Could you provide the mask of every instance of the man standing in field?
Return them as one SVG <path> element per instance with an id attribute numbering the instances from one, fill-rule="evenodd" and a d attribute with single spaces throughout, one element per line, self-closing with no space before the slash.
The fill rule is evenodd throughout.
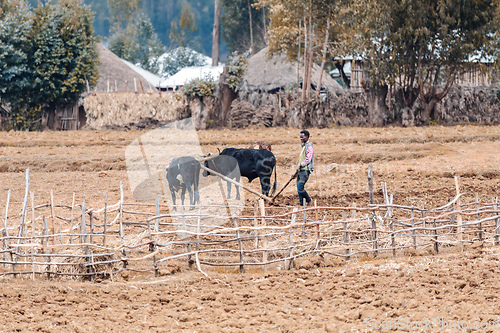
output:
<path id="1" fill-rule="evenodd" d="M 299 160 L 296 172 L 297 176 L 297 188 L 300 205 L 304 205 L 304 198 L 308 207 L 309 205 L 310 207 L 312 199 L 308 194 L 304 187 L 309 178 L 310 173 L 314 170 L 314 149 L 312 144 L 308 141 L 310 134 L 307 130 L 302 130 L 300 133 L 300 137 L 302 149 L 299 158 Z"/>

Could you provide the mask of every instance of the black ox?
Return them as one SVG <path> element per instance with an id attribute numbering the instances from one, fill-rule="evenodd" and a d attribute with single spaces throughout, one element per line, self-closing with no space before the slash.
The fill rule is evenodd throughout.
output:
<path id="1" fill-rule="evenodd" d="M 191 209 L 194 209 L 194 205 L 200 201 L 198 188 L 199 184 L 199 177 L 201 168 L 199 162 L 194 157 L 188 156 L 184 156 L 180 157 L 177 157 L 172 160 L 169 167 L 168 166 L 166 177 L 169 184 L 169 188 L 171 192 L 174 209 L 176 211 L 176 192 L 181 189 L 181 201 L 184 206 L 184 201 L 186 188 L 189 194 Z"/>
<path id="2" fill-rule="evenodd" d="M 276 170 L 276 159 L 273 153 L 265 149 L 248 149 L 226 148 L 217 156 L 204 162 L 205 167 L 210 169 L 238 182 L 240 182 L 240 176 L 247 177 L 249 182 L 256 178 L 260 179 L 262 194 L 268 196 L 271 188 L 271 178 L 274 168 L 275 180 L 271 196 L 274 194 L 277 185 Z M 226 197 L 230 198 L 231 187 L 231 183 L 227 181 L 228 196 Z M 240 199 L 239 187 L 236 185 L 236 199 Z M 205 170 L 202 175 L 207 177 L 211 173 Z"/>

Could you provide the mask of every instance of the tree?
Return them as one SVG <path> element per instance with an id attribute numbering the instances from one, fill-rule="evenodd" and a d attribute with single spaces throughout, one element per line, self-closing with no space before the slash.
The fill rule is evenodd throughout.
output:
<path id="1" fill-rule="evenodd" d="M 111 17 L 113 34 L 109 39 L 109 49 L 118 56 L 133 63 L 137 63 L 142 68 L 158 74 L 159 69 L 158 58 L 163 51 L 163 45 L 159 39 L 149 18 L 139 7 L 140 0 L 108 0 L 108 5 Z"/>
<path id="2" fill-rule="evenodd" d="M 171 21 L 170 44 L 170 48 L 165 54 L 162 75 L 166 76 L 170 76 L 176 73 L 181 69 L 185 67 L 207 65 L 204 57 L 194 50 L 199 48 L 198 38 L 193 38 L 192 34 L 197 30 L 196 21 L 190 5 L 186 2 L 183 7 L 178 27 L 175 21 Z"/>
<path id="3" fill-rule="evenodd" d="M 220 4 L 220 0 L 215 0 L 214 13 L 214 21 L 212 37 L 212 66 L 217 66 L 219 61 L 220 37 L 220 17 L 221 13 Z"/>
<path id="4" fill-rule="evenodd" d="M 270 24 L 268 28 L 268 41 L 269 53 L 273 54 L 280 53 L 287 55 L 289 61 L 299 60 L 304 66 L 304 73 L 302 79 L 302 99 L 307 101 L 310 97 L 312 66 L 318 63 L 322 63 L 322 69 L 327 58 L 334 54 L 343 53 L 343 42 L 347 35 L 344 16 L 344 8 L 348 5 L 343 1 L 315 0 L 291 0 L 284 2 L 277 0 L 258 0 L 256 6 L 260 8 L 269 7 Z"/>
<path id="5" fill-rule="evenodd" d="M 169 37 L 170 43 L 170 48 L 181 47 L 189 47 L 193 49 L 199 49 L 199 38 L 193 38 L 193 33 L 197 31 L 196 21 L 191 7 L 189 3 L 185 2 L 182 8 L 181 15 L 179 21 L 179 25 L 174 21 L 171 22 L 171 28 Z"/>
<path id="6" fill-rule="evenodd" d="M 266 46 L 266 30 L 268 19 L 266 12 L 265 7 L 255 8 L 256 0 L 220 0 L 224 13 L 221 19 L 223 27 L 223 39 L 227 42 L 229 53 L 237 52 L 241 54 L 249 50 L 254 54 Z"/>
<path id="7" fill-rule="evenodd" d="M 15 59 L 19 68 L 15 74 L 5 66 L 0 67 L 0 78 L 5 78 L 17 84 L 7 89 L 0 89 L 1 98 L 12 105 L 12 121 L 14 129 L 33 130 L 41 128 L 41 120 L 44 113 L 52 110 L 57 106 L 65 106 L 74 103 L 87 88 L 95 85 L 98 74 L 98 53 L 92 25 L 93 15 L 89 8 L 79 0 L 59 0 L 57 6 L 51 2 L 41 5 L 34 10 L 33 14 L 27 15 L 24 2 L 13 1 L 3 2 L 2 9 L 5 15 L 1 17 L 0 31 L 9 26 L 10 19 L 29 18 L 33 15 L 31 20 L 20 19 L 16 23 L 22 27 L 23 38 L 10 38 L 10 44 L 19 46 L 8 58 Z M 19 4 L 11 6 L 9 11 L 8 6 L 15 3 Z M 15 16 L 9 17 L 13 11 Z M 10 35 L 16 36 L 17 32 Z"/>
<path id="8" fill-rule="evenodd" d="M 498 11 L 498 1 L 426 0 L 397 0 L 388 2 L 381 0 L 370 0 L 358 4 L 359 22 L 360 51 L 359 55 L 363 57 L 367 72 L 366 89 L 382 104 L 389 85 L 398 88 L 396 107 L 411 109 L 418 98 L 422 102 L 423 108 L 417 115 L 423 123 L 433 118 L 433 111 L 436 104 L 445 97 L 454 83 L 457 76 L 463 72 L 474 62 L 492 52 L 488 47 L 495 41 L 497 28 L 495 16 Z"/>
<path id="9" fill-rule="evenodd" d="M 28 36 L 30 32 L 33 16 L 27 2 L 23 0 L 7 0 L 0 2 L 0 99 L 6 100 L 16 104 L 22 102 L 26 96 L 26 92 L 29 87 L 31 71 L 28 65 L 28 55 L 30 43 Z"/>

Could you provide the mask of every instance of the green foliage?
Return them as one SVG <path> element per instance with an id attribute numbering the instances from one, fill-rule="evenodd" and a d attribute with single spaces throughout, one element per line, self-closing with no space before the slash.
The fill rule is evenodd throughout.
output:
<path id="1" fill-rule="evenodd" d="M 30 55 L 31 64 L 34 73 L 33 90 L 37 93 L 32 96 L 31 105 L 45 105 L 50 106 L 71 104 L 77 101 L 81 94 L 86 90 L 87 81 L 92 88 L 97 82 L 99 59 L 96 45 L 98 41 L 94 34 L 92 23 L 93 17 L 89 7 L 85 6 L 81 0 L 59 0 L 57 6 L 49 2 L 35 9 L 35 17 L 30 37 L 32 44 Z"/>
<path id="2" fill-rule="evenodd" d="M 359 55 L 364 58 L 368 75 L 366 83 L 369 87 L 386 84 L 396 85 L 404 91 L 403 106 L 411 106 L 417 96 L 412 93 L 416 90 L 420 92 L 419 97 L 426 103 L 442 99 L 457 76 L 469 66 L 472 58 L 478 59 L 492 53 L 486 49 L 495 40 L 495 15 L 499 9 L 497 1 L 427 0 L 397 0 L 388 2 L 383 0 L 370 0 L 359 4 L 358 12 L 360 37 L 359 44 Z"/>
<path id="3" fill-rule="evenodd" d="M 33 16 L 27 3 L 22 0 L 7 0 L 0 2 L 0 99 L 3 99 L 15 102 L 21 100 L 25 97 L 26 91 L 29 87 L 31 71 L 28 65 L 28 56 L 30 44 L 28 37 L 31 27 Z"/>
<path id="4" fill-rule="evenodd" d="M 212 96 L 215 90 L 216 86 L 215 80 L 209 75 L 208 75 L 203 78 L 196 78 L 192 80 L 185 84 L 182 88 L 182 93 L 186 96 L 191 97 L 195 97 Z"/>
<path id="5" fill-rule="evenodd" d="M 228 75 L 227 73 L 226 83 L 231 89 L 235 91 L 242 80 L 244 76 L 248 69 L 248 59 L 249 53 L 242 54 L 244 55 L 234 54 L 231 56 L 227 65 L 228 69 Z"/>
<path id="6" fill-rule="evenodd" d="M 64 106 L 74 103 L 87 88 L 87 81 L 90 88 L 96 84 L 98 73 L 98 59 L 97 42 L 92 25 L 93 15 L 89 8 L 79 0 L 59 0 L 57 5 L 51 2 L 41 4 L 31 13 L 23 0 L 6 0 L 1 3 L 2 13 L 0 17 L 0 33 L 7 43 L 0 43 L 0 79 L 1 83 L 0 98 L 11 105 L 13 129 L 35 130 L 40 128 L 42 114 L 58 105 Z"/>

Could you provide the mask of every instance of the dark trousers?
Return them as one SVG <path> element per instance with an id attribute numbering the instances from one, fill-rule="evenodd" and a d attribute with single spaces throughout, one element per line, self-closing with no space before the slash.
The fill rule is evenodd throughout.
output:
<path id="1" fill-rule="evenodd" d="M 304 198 L 308 204 L 311 200 L 311 199 L 304 187 L 309 178 L 310 172 L 307 170 L 302 170 L 298 172 L 297 177 L 297 188 L 300 205 L 301 206 L 304 204 Z"/>

